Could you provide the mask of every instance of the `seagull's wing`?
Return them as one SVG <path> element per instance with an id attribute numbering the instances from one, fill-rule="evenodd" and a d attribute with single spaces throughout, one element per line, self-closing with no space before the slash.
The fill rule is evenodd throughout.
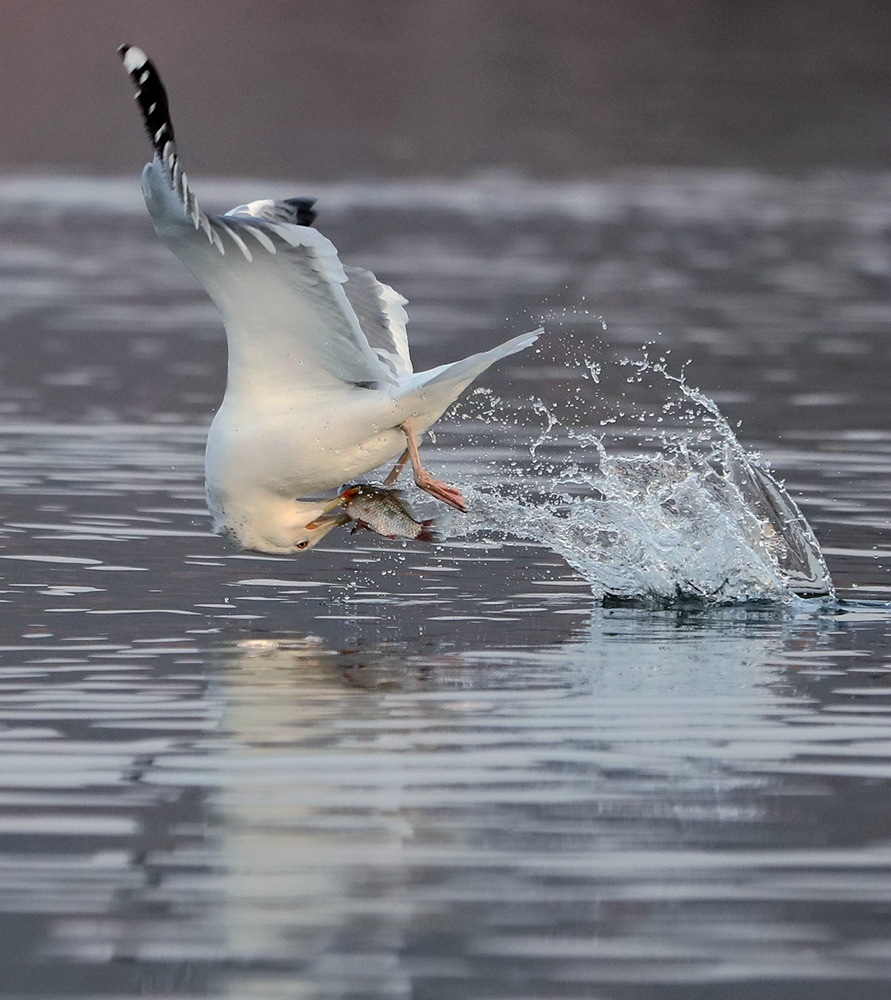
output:
<path id="1" fill-rule="evenodd" d="M 230 342 L 230 376 L 237 377 L 239 368 L 249 370 L 257 389 L 273 391 L 277 383 L 317 385 L 332 380 L 362 385 L 396 384 L 394 370 L 373 351 L 343 288 L 348 279 L 333 245 L 321 233 L 302 222 L 315 216 L 307 199 L 252 203 L 222 217 L 204 214 L 191 190 L 177 154 L 165 89 L 152 63 L 139 48 L 121 46 L 124 65 L 136 85 L 136 95 L 155 154 L 143 173 L 143 192 L 158 235 L 202 283 L 222 313 Z"/>
<path id="2" fill-rule="evenodd" d="M 269 221 L 285 222 L 310 227 L 318 216 L 314 209 L 315 199 L 307 198 L 292 198 L 277 202 L 270 200 L 259 200 L 231 209 L 225 216 L 248 216 Z"/>
<path id="3" fill-rule="evenodd" d="M 406 329 L 408 318 L 404 305 L 409 301 L 389 286 L 379 281 L 372 272 L 361 268 L 346 266 L 345 271 L 349 280 L 343 287 L 370 346 L 377 356 L 399 377 L 409 375 L 413 372 Z"/>

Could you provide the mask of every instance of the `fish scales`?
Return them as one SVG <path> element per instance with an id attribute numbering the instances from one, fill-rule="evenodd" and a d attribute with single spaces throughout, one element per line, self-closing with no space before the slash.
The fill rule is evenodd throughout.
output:
<path id="1" fill-rule="evenodd" d="M 419 521 L 411 516 L 400 497 L 400 491 L 363 484 L 347 488 L 342 494 L 343 499 L 342 510 L 357 523 L 354 531 L 364 528 L 390 538 L 402 537 L 427 542 L 434 541 L 436 537 L 433 527 L 433 519 Z"/>

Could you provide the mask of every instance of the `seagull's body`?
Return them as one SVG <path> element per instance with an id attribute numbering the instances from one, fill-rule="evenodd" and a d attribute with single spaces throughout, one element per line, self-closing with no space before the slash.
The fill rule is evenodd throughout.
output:
<path id="1" fill-rule="evenodd" d="M 205 467 L 208 505 L 218 531 L 231 535 L 245 548 L 282 554 L 310 547 L 345 518 L 329 513 L 339 501 L 297 499 L 331 490 L 390 461 L 400 459 L 387 481 L 391 483 L 409 460 L 418 486 L 444 502 L 465 510 L 461 493 L 432 478 L 421 465 L 416 441 L 475 378 L 497 360 L 532 345 L 540 331 L 522 335 L 488 351 L 426 372 L 413 373 L 406 334 L 405 299 L 364 269 L 344 269 L 331 242 L 310 225 L 315 217 L 310 200 L 256 201 L 221 216 L 209 216 L 200 209 L 179 163 L 163 84 L 145 53 L 135 47 L 121 46 L 125 67 L 135 82 L 138 100 L 155 153 L 142 175 L 143 194 L 158 235 L 199 280 L 222 313 L 229 353 L 226 393 L 209 431 Z"/>

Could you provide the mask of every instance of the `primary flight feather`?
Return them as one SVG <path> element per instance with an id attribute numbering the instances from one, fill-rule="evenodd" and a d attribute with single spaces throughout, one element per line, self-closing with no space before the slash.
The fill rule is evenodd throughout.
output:
<path id="1" fill-rule="evenodd" d="M 207 500 L 217 531 L 234 537 L 244 548 L 283 555 L 310 547 L 348 518 L 337 510 L 344 494 L 322 501 L 300 499 L 334 489 L 388 462 L 397 460 L 384 485 L 392 485 L 405 465 L 410 463 L 417 486 L 459 511 L 467 508 L 459 491 L 432 477 L 420 462 L 419 438 L 477 376 L 499 359 L 529 347 L 542 331 L 530 332 L 468 358 L 424 372 L 413 372 L 406 333 L 406 300 L 363 268 L 344 268 L 332 243 L 312 226 L 315 216 L 312 199 L 258 200 L 217 217 L 203 212 L 190 188 L 176 149 L 166 93 L 155 67 L 140 48 L 124 45 L 119 51 L 136 88 L 136 96 L 155 155 L 142 174 L 142 190 L 157 234 L 202 284 L 222 314 L 229 351 L 226 393 L 209 431 L 205 462 Z"/>

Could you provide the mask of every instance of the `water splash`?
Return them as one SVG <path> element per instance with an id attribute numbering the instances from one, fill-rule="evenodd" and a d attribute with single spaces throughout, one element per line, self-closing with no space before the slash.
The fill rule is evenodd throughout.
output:
<path id="1" fill-rule="evenodd" d="M 589 357 L 563 359 L 566 379 L 556 400 L 534 397 L 526 403 L 510 405 L 484 390 L 475 390 L 461 416 L 473 423 L 472 435 L 482 454 L 491 454 L 489 473 L 468 484 L 465 491 L 477 512 L 470 530 L 491 534 L 495 531 L 536 541 L 560 554 L 590 585 L 596 598 L 665 603 L 680 601 L 735 603 L 761 600 L 790 601 L 796 596 L 833 597 L 832 583 L 815 536 L 798 508 L 758 455 L 746 451 L 714 401 L 687 382 L 684 372 L 672 374 L 665 356 L 653 359 L 645 348 L 642 358 L 594 363 Z M 520 427 L 528 436 L 529 410 L 542 426 L 522 458 L 504 462 L 504 436 L 518 441 Z M 602 391 L 608 375 L 625 383 L 612 399 Z M 654 392 L 661 403 L 651 406 Z"/>

